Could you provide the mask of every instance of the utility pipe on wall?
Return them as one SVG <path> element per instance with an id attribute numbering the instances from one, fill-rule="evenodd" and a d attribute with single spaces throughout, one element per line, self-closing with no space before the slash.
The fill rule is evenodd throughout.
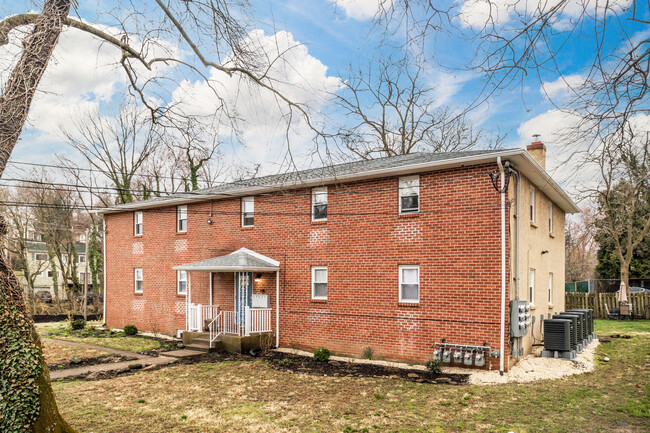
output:
<path id="1" fill-rule="evenodd" d="M 505 355 L 504 351 L 505 329 L 505 315 L 506 281 L 506 247 L 505 224 L 505 176 L 504 169 L 500 155 L 497 159 L 500 175 L 501 215 L 501 245 L 502 249 L 501 254 L 501 266 L 502 276 L 501 281 L 502 285 L 501 300 L 501 315 L 500 338 L 500 350 L 499 354 L 500 362 L 500 375 L 503 375 L 504 371 L 504 361 Z"/>

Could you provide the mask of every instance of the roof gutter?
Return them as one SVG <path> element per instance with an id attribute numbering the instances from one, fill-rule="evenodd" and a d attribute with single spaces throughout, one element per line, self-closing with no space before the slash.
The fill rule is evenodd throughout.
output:
<path id="1" fill-rule="evenodd" d="M 304 188 L 346 181 L 385 177 L 393 175 L 406 175 L 433 169 L 440 169 L 480 164 L 494 161 L 495 157 L 519 159 L 522 155 L 526 162 L 532 164 L 543 176 L 543 180 L 538 183 L 551 185 L 555 191 L 565 203 L 558 203 L 566 212 L 575 213 L 581 211 L 555 182 L 524 149 L 513 149 L 492 152 L 479 155 L 474 155 L 438 161 L 431 161 L 403 166 L 354 173 L 337 176 L 327 176 L 306 181 L 297 181 L 275 186 L 260 186 L 236 189 L 229 192 L 209 194 L 200 193 L 157 201 L 147 202 L 136 202 L 125 205 L 92 210 L 91 213 L 102 214 L 119 213 L 142 209 L 158 208 L 211 200 L 237 197 L 304 187 Z"/>

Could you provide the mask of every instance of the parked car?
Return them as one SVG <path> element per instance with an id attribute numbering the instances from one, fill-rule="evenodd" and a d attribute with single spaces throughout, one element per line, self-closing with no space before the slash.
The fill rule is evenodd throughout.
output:
<path id="1" fill-rule="evenodd" d="M 52 297 L 51 293 L 48 291 L 40 291 L 35 294 L 35 295 L 41 302 L 48 303 L 52 303 L 53 298 Z"/>

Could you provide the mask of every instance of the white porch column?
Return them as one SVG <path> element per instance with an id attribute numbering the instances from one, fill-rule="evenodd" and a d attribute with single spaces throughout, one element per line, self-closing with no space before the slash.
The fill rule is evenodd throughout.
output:
<path id="1" fill-rule="evenodd" d="M 213 283 L 212 279 L 213 277 L 213 273 L 211 272 L 209 272 L 209 304 L 211 308 L 213 304 Z"/>
<path id="2" fill-rule="evenodd" d="M 280 270 L 276 271 L 276 347 L 279 347 L 279 308 L 280 304 L 279 295 L 279 271 Z"/>
<path id="3" fill-rule="evenodd" d="M 188 270 L 186 274 L 187 278 L 187 294 L 186 296 L 188 300 L 188 305 L 192 306 L 191 305 L 191 287 L 190 278 L 191 272 L 189 271 Z M 190 331 L 192 326 L 191 319 L 191 315 L 188 317 L 190 318 L 190 322 L 187 330 Z"/>

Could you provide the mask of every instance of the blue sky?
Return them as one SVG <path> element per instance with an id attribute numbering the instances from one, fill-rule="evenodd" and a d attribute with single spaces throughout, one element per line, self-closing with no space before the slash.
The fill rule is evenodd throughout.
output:
<path id="1" fill-rule="evenodd" d="M 311 85 L 336 89 L 338 77 L 345 76 L 349 66 L 365 65 L 375 57 L 401 51 L 403 29 L 398 29 L 397 36 L 386 38 L 392 48 L 378 45 L 385 35 L 371 22 L 378 0 L 344 0 L 336 4 L 330 0 L 301 1 L 297 0 L 272 0 L 253 3 L 251 29 L 261 29 L 267 43 L 272 43 L 272 37 L 279 32 L 292 43 L 301 45 L 294 58 Z M 63 141 L 59 129 L 68 126 L 79 113 L 96 108 L 104 115 L 110 115 L 110 108 L 126 91 L 125 78 L 115 64 L 119 56 L 112 48 L 100 45 L 90 37 L 75 31 L 69 31 L 63 36 L 32 108 L 32 115 L 13 156 L 14 160 L 55 163 L 57 154 L 81 161 Z M 573 34 L 562 48 L 554 66 L 537 74 L 531 73 L 525 79 L 497 93 L 469 115 L 481 127 L 509 133 L 505 146 L 510 147 L 523 147 L 531 141 L 533 132 L 541 134 L 549 149 L 557 152 L 554 133 L 572 120 L 557 112 L 542 90 L 542 85 L 555 102 L 563 102 L 569 93 L 565 81 L 579 83 L 593 54 L 594 41 L 587 28 L 584 34 Z M 453 68 L 461 68 L 471 60 L 475 49 L 472 43 L 452 35 L 442 35 L 434 47 L 429 45 L 427 55 L 440 59 L 444 66 L 430 67 L 426 78 L 428 83 L 436 88 L 435 93 L 440 102 L 456 110 L 462 110 L 477 96 L 484 84 L 484 76 Z M 260 103 L 251 108 L 240 101 L 236 103 L 248 114 L 250 123 L 245 130 L 243 147 L 234 146 L 227 151 L 238 161 L 253 161 L 265 163 L 272 172 L 282 158 L 284 147 L 282 129 L 278 127 L 277 118 L 260 97 Z M 115 2 L 97 0 L 93 2 L 82 2 L 84 8 L 78 12 L 81 18 L 92 23 L 115 26 L 117 22 L 109 16 L 96 12 L 111 10 Z M 163 90 L 170 96 L 183 87 L 197 101 L 207 97 L 199 78 L 195 76 L 181 85 L 180 78 Z M 26 12 L 35 6 L 29 1 L 14 0 L 0 4 L 0 16 Z M 468 21 L 481 19 L 481 0 L 457 1 L 459 7 L 468 8 Z M 336 117 L 336 112 L 325 99 L 315 96 L 317 110 Z M 142 0 L 143 8 L 148 6 L 146 16 L 157 13 L 157 7 L 152 1 Z M 180 40 L 169 41 L 182 56 L 189 50 Z M 309 139 L 293 141 L 300 152 L 309 150 Z M 513 21 L 505 5 L 500 11 L 500 19 L 507 24 Z M 641 33 L 644 29 L 623 23 L 624 30 L 630 34 Z M 0 61 L 10 59 L 13 52 L 0 48 Z M 295 97 L 309 97 L 313 90 L 305 86 Z M 563 39 L 563 23 L 557 24 L 557 41 Z M 551 171 L 563 160 L 559 157 L 549 163 Z M 20 172 L 9 170 L 5 176 L 20 176 Z M 496 0 L 497 4 L 509 4 L 507 0 Z M 629 0 L 619 0 L 622 5 L 630 4 Z M 565 15 L 571 19 L 570 7 Z M 0 68 L 0 84 L 4 77 Z M 298 127 L 298 135 L 305 132 Z"/>

